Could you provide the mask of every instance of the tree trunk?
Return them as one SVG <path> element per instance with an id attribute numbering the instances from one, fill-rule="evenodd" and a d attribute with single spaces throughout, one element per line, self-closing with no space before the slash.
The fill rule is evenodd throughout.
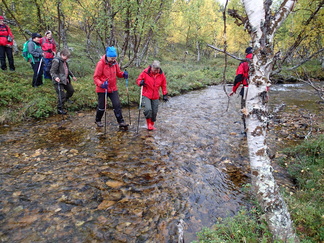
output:
<path id="1" fill-rule="evenodd" d="M 268 97 L 267 86 L 270 82 L 269 77 L 272 70 L 273 54 L 273 38 L 276 31 L 280 25 L 286 18 L 294 6 L 295 0 L 285 0 L 276 15 L 272 17 L 271 8 L 272 1 L 264 0 L 243 0 L 244 6 L 248 17 L 250 34 L 252 39 L 254 53 L 253 62 L 250 68 L 250 79 L 246 103 L 246 107 L 242 112 L 246 115 L 247 135 L 253 188 L 257 198 L 266 216 L 269 227 L 275 239 L 283 240 L 285 242 L 299 242 L 298 238 L 295 233 L 288 209 L 280 193 L 277 185 L 272 173 L 273 170 L 267 152 L 268 148 L 266 144 L 267 124 L 268 115 L 267 98 Z"/>

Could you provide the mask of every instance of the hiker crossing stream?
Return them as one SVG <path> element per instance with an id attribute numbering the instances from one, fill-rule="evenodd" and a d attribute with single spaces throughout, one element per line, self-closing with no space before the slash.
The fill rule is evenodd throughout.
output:
<path id="1" fill-rule="evenodd" d="M 240 99 L 236 96 L 231 99 L 227 112 L 228 100 L 222 86 L 212 86 L 203 90 L 195 91 L 176 97 L 172 97 L 168 103 L 160 104 L 155 131 L 146 130 L 144 117 L 141 112 L 139 128 L 137 133 L 138 109 L 131 109 L 132 123 L 128 131 L 119 131 L 112 110 L 108 110 L 107 119 L 107 133 L 103 134 L 104 128 L 97 128 L 94 122 L 95 111 L 72 114 L 64 117 L 60 115 L 37 121 L 27 122 L 12 126 L 1 126 L 1 178 L 1 191 L 0 214 L 1 230 L 0 239 L 4 242 L 175 242 L 182 236 L 187 243 L 196 239 L 196 232 L 205 226 L 210 227 L 219 219 L 234 215 L 243 207 L 249 207 L 248 197 L 242 189 L 243 185 L 249 182 L 249 167 L 246 138 L 241 134 L 243 127 L 239 111 Z M 124 115 L 127 122 L 127 108 L 123 108 Z"/>

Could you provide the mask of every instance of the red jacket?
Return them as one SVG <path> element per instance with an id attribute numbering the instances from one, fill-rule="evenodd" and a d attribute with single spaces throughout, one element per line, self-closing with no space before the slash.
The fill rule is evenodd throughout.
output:
<path id="1" fill-rule="evenodd" d="M 159 73 L 155 75 L 151 72 L 151 66 L 150 66 L 144 70 L 139 76 L 137 79 L 137 85 L 140 85 L 141 80 L 144 80 L 143 92 L 142 95 L 150 99 L 155 100 L 160 98 L 159 90 L 160 86 L 162 90 L 162 94 L 165 95 L 167 94 L 167 84 L 165 75 L 162 71 L 161 68 Z"/>
<path id="2" fill-rule="evenodd" d="M 93 79 L 94 79 L 94 83 L 96 86 L 96 92 L 99 93 L 104 93 L 105 91 L 106 90 L 100 87 L 105 81 L 108 81 L 108 93 L 111 93 L 118 90 L 117 85 L 117 78 L 115 77 L 122 78 L 123 76 L 123 72 L 121 71 L 119 66 L 117 62 L 113 65 L 108 63 L 106 59 L 106 55 L 104 55 L 99 61 L 97 64 L 94 74 Z"/>
<path id="3" fill-rule="evenodd" d="M 236 91 L 242 83 L 244 87 L 245 86 L 248 86 L 249 70 L 249 65 L 247 61 L 244 61 L 240 63 L 236 71 L 236 76 L 234 82 L 234 84 L 232 90 L 235 94 L 236 92 Z M 246 59 L 252 59 L 253 55 L 254 54 L 247 54 L 246 57 Z"/>
<path id="4" fill-rule="evenodd" d="M 45 37 L 44 37 L 40 39 L 40 44 L 42 48 L 44 55 L 45 58 L 54 58 L 54 53 L 56 53 L 56 43 L 54 39 L 49 39 Z"/>
<path id="5" fill-rule="evenodd" d="M 8 42 L 7 37 L 10 36 L 11 36 L 12 39 L 14 39 L 14 37 L 9 26 L 5 25 L 0 25 L 0 46 L 4 46 L 8 45 L 12 46 L 13 44 L 13 40 L 12 42 Z"/>

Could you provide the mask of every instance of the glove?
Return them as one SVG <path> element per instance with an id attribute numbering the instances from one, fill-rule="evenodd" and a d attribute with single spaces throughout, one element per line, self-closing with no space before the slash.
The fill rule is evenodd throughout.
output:
<path id="1" fill-rule="evenodd" d="M 142 86 L 146 85 L 145 84 L 144 80 L 141 80 L 139 85 Z"/>
<path id="2" fill-rule="evenodd" d="M 166 102 L 169 100 L 168 97 L 167 93 L 166 95 L 163 95 L 163 101 Z"/>
<path id="3" fill-rule="evenodd" d="M 123 75 L 124 79 L 128 79 L 128 72 L 126 71 L 124 71 Z"/>
<path id="4" fill-rule="evenodd" d="M 100 87 L 104 89 L 108 89 L 108 81 L 105 81 L 103 84 L 102 83 Z"/>

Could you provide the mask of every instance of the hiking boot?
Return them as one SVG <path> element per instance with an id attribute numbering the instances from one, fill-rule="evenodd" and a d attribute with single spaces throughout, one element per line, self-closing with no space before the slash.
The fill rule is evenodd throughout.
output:
<path id="1" fill-rule="evenodd" d="M 119 125 L 121 127 L 126 127 L 130 125 L 128 124 L 127 124 L 124 122 L 120 122 Z"/>
<path id="2" fill-rule="evenodd" d="M 95 121 L 95 122 L 97 125 L 97 127 L 103 127 L 105 125 L 100 121 Z"/>
<path id="3" fill-rule="evenodd" d="M 68 113 L 62 109 L 58 109 L 57 111 L 59 115 L 60 114 L 66 115 Z"/>

